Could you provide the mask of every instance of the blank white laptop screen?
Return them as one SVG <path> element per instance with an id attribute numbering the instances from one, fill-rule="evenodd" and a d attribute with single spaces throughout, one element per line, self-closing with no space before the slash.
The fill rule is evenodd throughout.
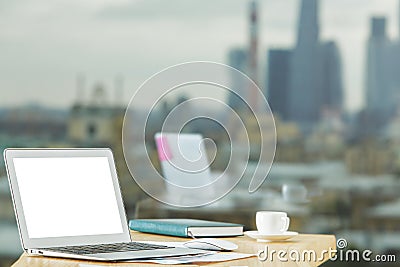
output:
<path id="1" fill-rule="evenodd" d="M 107 157 L 77 157 L 63 158 L 14 158 L 14 165 L 23 208 L 29 237 L 34 238 L 111 234 L 123 233 L 123 229 L 113 184 L 111 171 Z"/>

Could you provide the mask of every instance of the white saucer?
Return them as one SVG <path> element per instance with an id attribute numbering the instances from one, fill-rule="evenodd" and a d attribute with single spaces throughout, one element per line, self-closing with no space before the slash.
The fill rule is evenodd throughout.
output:
<path id="1" fill-rule="evenodd" d="M 257 231 L 247 231 L 243 233 L 249 237 L 255 239 L 260 242 L 278 241 L 282 241 L 287 240 L 293 237 L 298 235 L 298 232 L 287 231 L 283 233 L 275 234 L 261 234 Z"/>

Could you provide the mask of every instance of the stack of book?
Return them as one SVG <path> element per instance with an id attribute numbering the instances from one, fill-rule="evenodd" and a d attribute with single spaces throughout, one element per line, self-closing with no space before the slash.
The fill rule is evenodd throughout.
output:
<path id="1" fill-rule="evenodd" d="M 133 230 L 142 232 L 174 236 L 185 237 L 217 237 L 236 236 L 243 235 L 243 225 L 239 224 L 192 219 L 137 219 L 129 221 L 129 227 Z"/>

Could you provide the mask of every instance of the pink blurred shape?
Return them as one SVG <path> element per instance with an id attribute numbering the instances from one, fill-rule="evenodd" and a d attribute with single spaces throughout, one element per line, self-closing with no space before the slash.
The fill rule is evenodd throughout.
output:
<path id="1" fill-rule="evenodd" d="M 156 142 L 159 160 L 161 161 L 170 160 L 172 157 L 171 149 L 170 149 L 167 138 L 166 137 L 161 135 L 162 136 L 160 136 L 156 138 Z"/>

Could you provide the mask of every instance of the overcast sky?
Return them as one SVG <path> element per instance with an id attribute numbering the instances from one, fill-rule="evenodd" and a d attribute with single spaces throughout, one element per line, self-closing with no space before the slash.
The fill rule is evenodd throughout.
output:
<path id="1" fill-rule="evenodd" d="M 227 52 L 231 47 L 247 45 L 247 1 L 243 0 L 135 0 L 44 0 L 40 1 L 0 0 L 0 107 L 17 105 L 32 102 L 37 102 L 48 106 L 67 107 L 73 103 L 76 97 L 75 76 L 80 72 L 85 73 L 87 80 L 86 98 L 94 84 L 101 81 L 110 91 L 110 99 L 114 76 L 121 74 L 125 79 L 124 97 L 126 102 L 143 81 L 153 74 L 168 66 L 188 61 L 203 60 L 225 63 Z M 320 0 L 320 20 L 321 36 L 323 40 L 332 39 L 337 41 L 342 55 L 346 94 L 346 108 L 352 110 L 360 108 L 364 102 L 363 89 L 365 50 L 369 29 L 369 18 L 373 15 L 383 15 L 388 17 L 388 32 L 393 39 L 398 37 L 398 0 Z M 294 44 L 299 0 L 260 0 L 260 11 L 261 65 L 265 68 L 267 47 L 290 47 Z"/>

